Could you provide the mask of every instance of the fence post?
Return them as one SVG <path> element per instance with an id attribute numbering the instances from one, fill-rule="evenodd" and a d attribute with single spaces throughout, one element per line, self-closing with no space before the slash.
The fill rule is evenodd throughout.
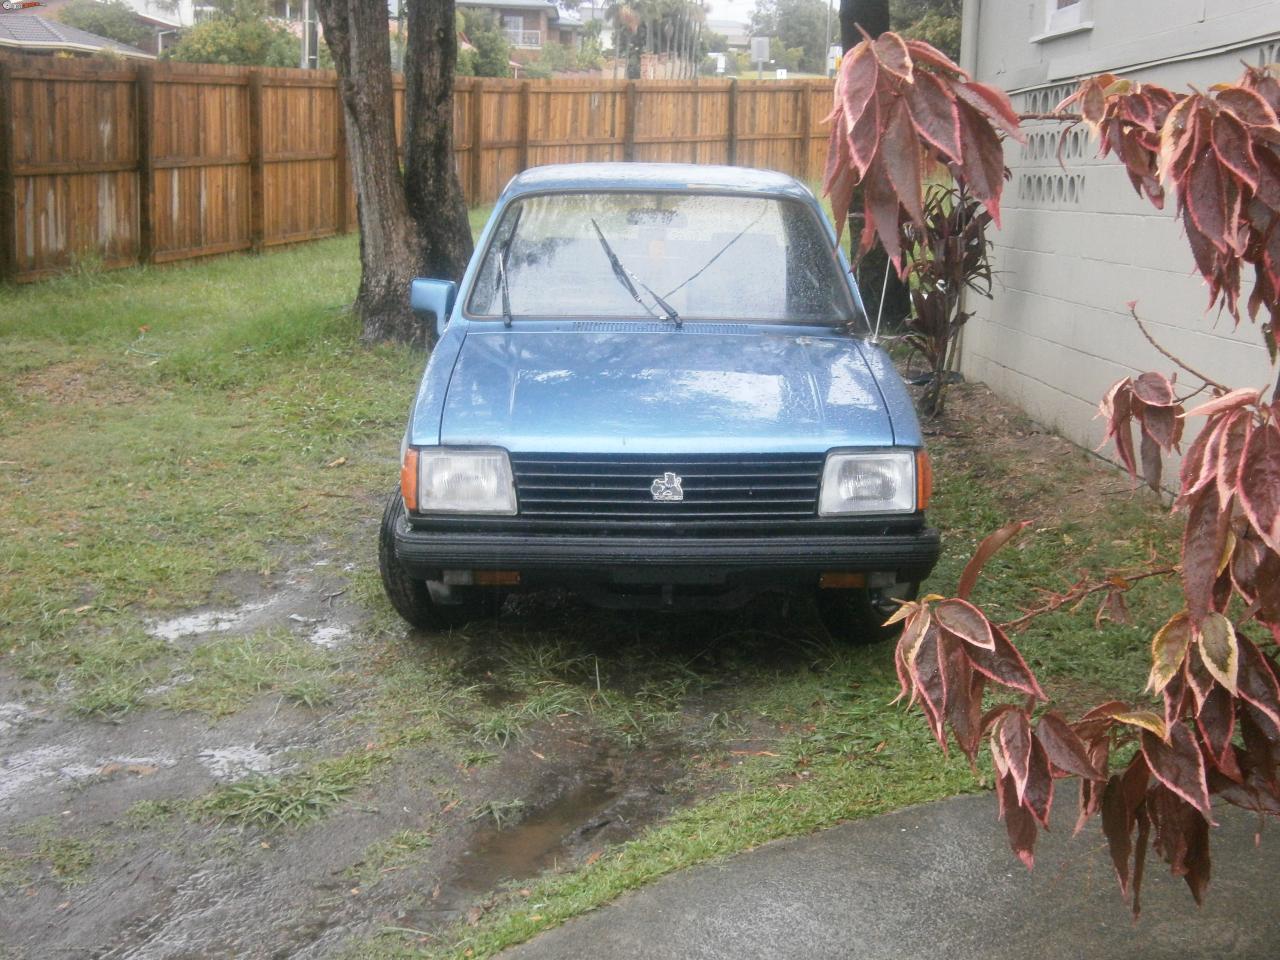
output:
<path id="1" fill-rule="evenodd" d="M 738 78 L 730 78 L 729 83 L 727 117 L 727 165 L 737 165 L 737 116 L 738 94 Z"/>
<path id="2" fill-rule="evenodd" d="M 473 78 L 471 87 L 470 118 L 471 136 L 469 192 L 468 201 L 469 205 L 479 205 L 482 201 L 483 177 L 483 84 L 478 78 Z"/>
<path id="3" fill-rule="evenodd" d="M 700 119 L 702 94 L 698 87 L 696 74 L 693 80 L 692 116 L 693 138 L 691 145 L 691 162 L 695 164 L 699 162 L 701 128 Z"/>
<path id="4" fill-rule="evenodd" d="M 635 80 L 628 80 L 625 90 L 626 114 L 624 129 L 623 161 L 635 161 L 635 139 L 637 123 L 636 107 L 637 103 L 636 84 Z"/>
<path id="5" fill-rule="evenodd" d="M 520 133 L 519 172 L 528 169 L 529 163 L 531 116 L 531 81 L 525 80 L 521 84 L 520 92 L 519 127 Z"/>
<path id="6" fill-rule="evenodd" d="M 140 264 L 151 264 L 154 260 L 155 247 L 154 224 L 154 198 L 155 194 L 153 137 L 155 121 L 154 66 L 148 63 L 137 64 L 135 75 L 137 136 L 136 140 L 138 181 L 139 236 L 138 259 Z"/>
<path id="7" fill-rule="evenodd" d="M 335 220 L 336 233 L 346 234 L 350 228 L 348 217 L 348 201 L 351 187 L 350 180 L 349 159 L 345 125 L 345 108 L 336 74 L 334 80 L 335 112 L 335 191 L 336 195 Z"/>
<path id="8" fill-rule="evenodd" d="M 264 95 L 263 78 L 261 72 L 255 69 L 250 72 L 248 84 L 248 108 L 250 175 L 250 205 L 249 216 L 251 248 L 255 253 L 263 251 L 265 237 L 265 170 L 263 140 L 263 101 Z"/>
<path id="9" fill-rule="evenodd" d="M 15 279 L 17 274 L 17 236 L 15 162 L 15 122 L 13 99 L 13 82 L 9 65 L 0 59 L 0 281 Z"/>
<path id="10" fill-rule="evenodd" d="M 801 130 L 800 145 L 801 155 L 798 168 L 798 175 L 800 179 L 807 182 L 811 174 L 810 170 L 812 149 L 812 91 L 808 81 L 801 81 L 801 90 L 800 118 Z"/>

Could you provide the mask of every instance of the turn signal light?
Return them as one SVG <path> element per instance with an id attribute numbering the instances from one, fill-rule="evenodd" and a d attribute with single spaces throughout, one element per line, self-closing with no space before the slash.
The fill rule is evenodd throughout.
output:
<path id="1" fill-rule="evenodd" d="M 866 583 L 865 573 L 823 572 L 819 579 L 819 587 L 825 589 L 848 589 L 865 587 Z"/>
<path id="2" fill-rule="evenodd" d="M 400 481 L 402 495 L 407 510 L 416 511 L 418 507 L 418 460 L 419 454 L 416 449 L 410 448 L 406 451 L 402 467 Z"/>
<path id="3" fill-rule="evenodd" d="M 520 584 L 520 573 L 516 571 L 501 571 L 477 570 L 472 573 L 472 583 L 479 586 L 513 586 Z"/>
<path id="4" fill-rule="evenodd" d="M 917 488 L 916 506 L 918 510 L 924 510 L 928 505 L 933 490 L 933 473 L 930 459 L 924 448 L 916 451 L 916 466 Z"/>

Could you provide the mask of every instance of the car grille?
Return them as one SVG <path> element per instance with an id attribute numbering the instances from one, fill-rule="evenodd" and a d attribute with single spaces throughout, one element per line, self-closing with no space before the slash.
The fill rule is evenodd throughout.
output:
<path id="1" fill-rule="evenodd" d="M 606 457 L 585 457 L 581 455 L 513 454 L 511 460 L 518 495 L 520 516 L 532 520 L 572 521 L 596 528 L 625 527 L 668 521 L 691 528 L 748 526 L 778 520 L 815 518 L 819 485 L 825 457 L 821 454 L 740 456 L 660 455 L 621 455 Z M 668 472 L 679 476 L 683 501 L 655 501 L 651 487 Z"/>

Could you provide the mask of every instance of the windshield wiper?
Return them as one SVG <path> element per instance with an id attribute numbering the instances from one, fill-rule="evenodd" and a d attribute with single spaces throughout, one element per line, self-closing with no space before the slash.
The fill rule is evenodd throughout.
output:
<path id="1" fill-rule="evenodd" d="M 644 289 L 663 313 L 666 319 L 678 327 L 682 327 L 682 322 L 676 310 L 666 301 L 637 277 L 625 268 L 608 242 L 596 220 L 592 218 L 591 222 L 609 261 L 614 275 L 627 290 L 636 302 L 653 316 L 653 311 L 643 300 L 636 288 L 637 284 Z"/>
<path id="2" fill-rule="evenodd" d="M 743 236 L 762 219 L 768 208 L 760 210 L 762 211 L 755 219 L 749 223 L 726 243 L 708 260 L 696 271 L 675 287 L 668 291 L 666 295 L 671 296 L 705 272 L 709 268 Z"/>
<path id="3" fill-rule="evenodd" d="M 512 325 L 513 318 L 511 308 L 507 266 L 507 261 L 523 211 L 523 206 L 519 206 L 516 211 L 510 234 L 499 251 L 498 270 L 500 284 L 504 326 L 508 327 Z"/>

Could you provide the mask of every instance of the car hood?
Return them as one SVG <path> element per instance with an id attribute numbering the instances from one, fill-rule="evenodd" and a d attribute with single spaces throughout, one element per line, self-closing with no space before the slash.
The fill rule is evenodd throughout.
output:
<path id="1" fill-rule="evenodd" d="M 818 336 L 689 323 L 682 328 L 615 324 L 577 324 L 568 329 L 498 328 L 468 331 L 455 364 L 444 401 L 440 426 L 442 445 L 499 445 L 515 452 L 689 453 L 698 452 L 809 452 L 850 445 L 892 446 L 894 429 L 875 377 L 855 338 L 835 334 Z"/>

